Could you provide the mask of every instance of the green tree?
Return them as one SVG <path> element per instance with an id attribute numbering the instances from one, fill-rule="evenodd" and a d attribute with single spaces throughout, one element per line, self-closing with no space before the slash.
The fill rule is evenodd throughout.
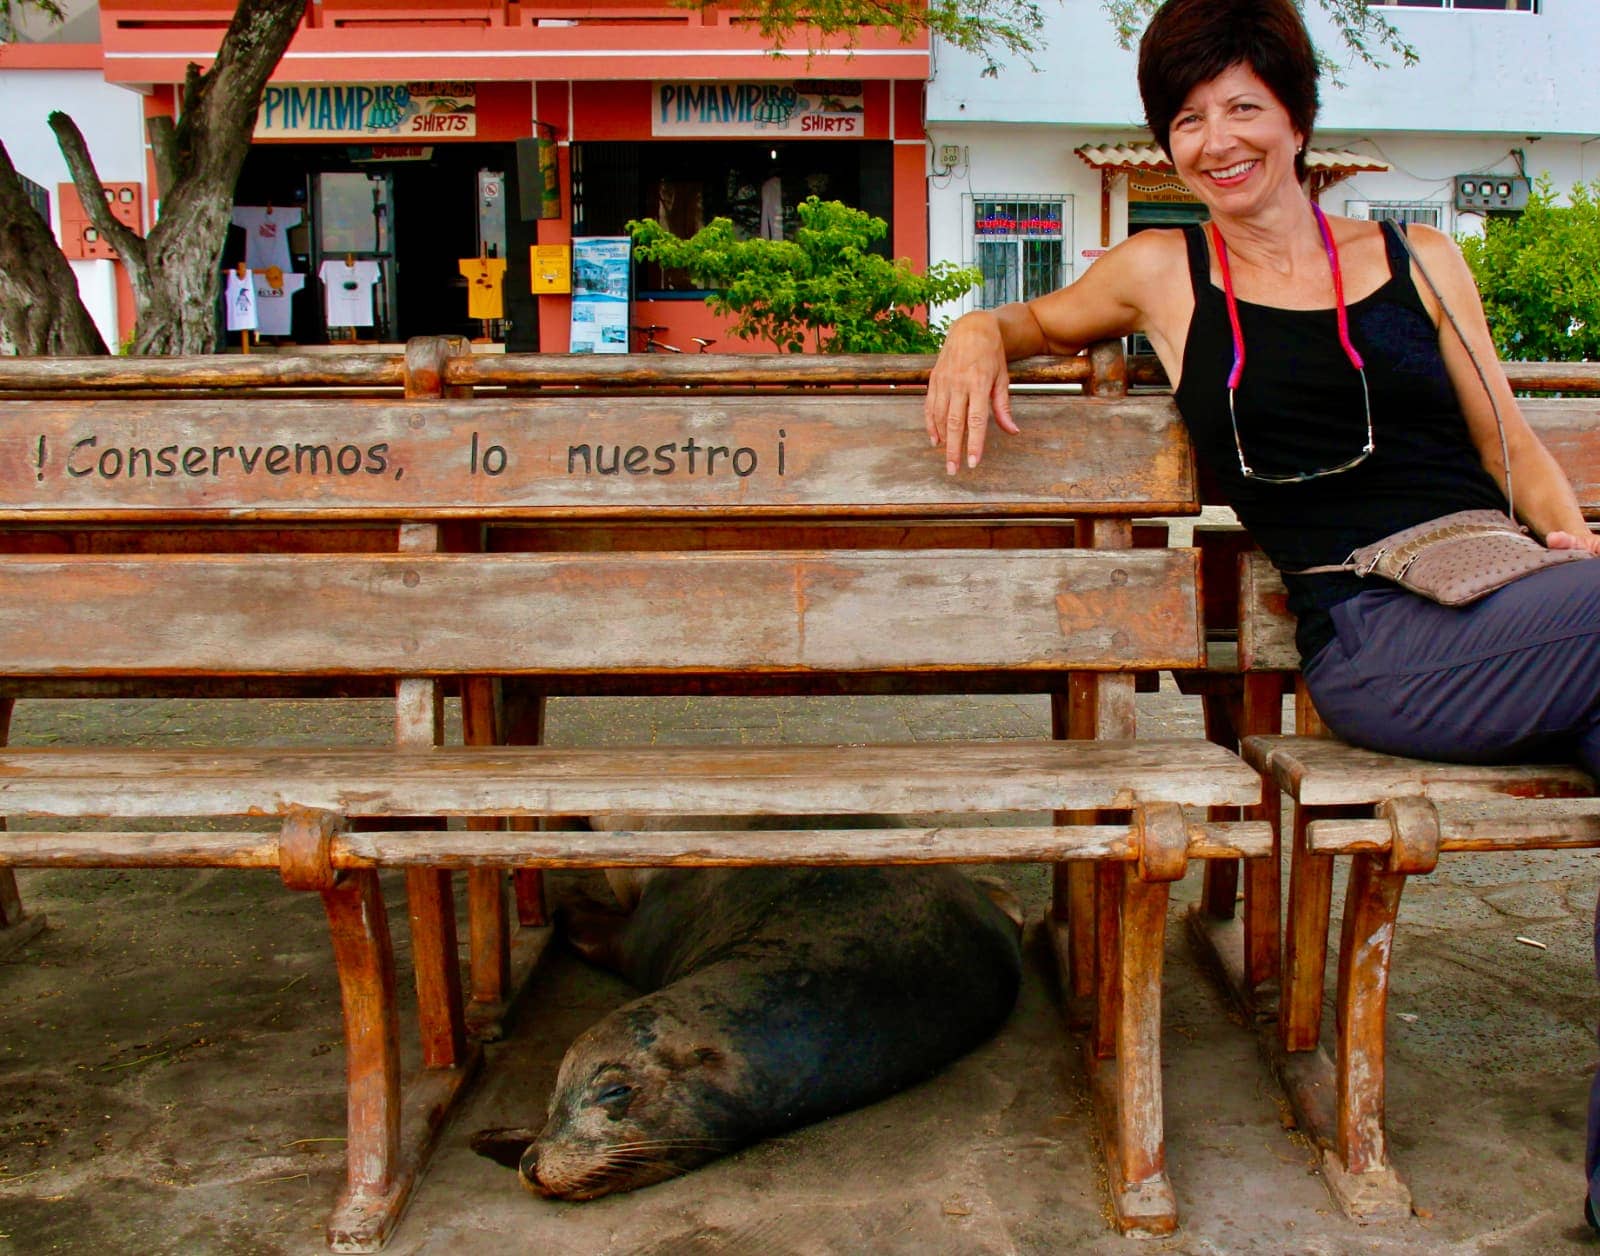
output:
<path id="1" fill-rule="evenodd" d="M 957 299 L 981 282 L 981 272 L 943 261 L 918 274 L 905 259 L 890 260 L 872 251 L 873 242 L 886 236 L 885 221 L 836 201 L 823 202 L 813 195 L 797 206 L 801 224 L 793 241 L 739 237 L 730 219 L 719 216 L 689 239 L 678 238 L 652 219 L 627 223 L 640 257 L 670 269 L 685 269 L 696 283 L 710 291 L 706 302 L 718 315 L 735 319 L 729 330 L 741 339 L 770 341 L 784 352 L 803 352 L 809 335 L 817 351 L 833 353 L 926 353 L 936 350 L 942 339 L 942 326 L 931 327 L 915 315 L 919 308 Z"/>
<path id="2" fill-rule="evenodd" d="M 1416 50 L 1404 41 L 1395 27 L 1382 12 L 1369 7 L 1367 0 L 1317 0 L 1318 4 L 1331 18 L 1343 44 L 1356 59 L 1381 68 L 1387 64 L 1382 58 L 1385 51 L 1398 55 L 1407 67 L 1418 61 Z M 1101 0 L 1101 5 L 1110 17 L 1122 47 L 1130 47 L 1163 0 Z M 1337 83 L 1337 64 L 1324 53 L 1322 59 L 1325 68 L 1332 72 Z M 1305 0 L 1294 0 L 1299 8 L 1305 9 Z"/>
<path id="3" fill-rule="evenodd" d="M 1042 51 L 1043 9 L 1031 0 L 741 0 L 742 15 L 754 22 L 764 39 L 775 48 L 803 38 L 813 48 L 823 38 L 842 35 L 851 41 L 862 27 L 892 30 L 906 41 L 923 28 L 942 41 L 984 59 L 984 75 L 997 76 L 1003 54 L 1017 57 L 1031 65 L 1035 54 Z M 1346 48 L 1360 61 L 1382 67 L 1384 51 L 1398 55 L 1407 66 L 1418 60 L 1415 52 L 1381 12 L 1368 7 L 1367 0 L 1315 0 L 1331 18 Z M 1099 0 L 1099 7 L 1109 17 L 1124 47 L 1130 46 L 1162 0 Z M 673 0 L 683 7 L 699 7 L 703 0 Z M 1075 9 L 1087 6 L 1085 0 L 1060 0 Z"/>
<path id="4" fill-rule="evenodd" d="M 1538 179 L 1525 210 L 1521 215 L 1490 217 L 1483 237 L 1465 237 L 1459 242 L 1478 285 L 1498 352 L 1507 360 L 1600 360 L 1600 180 L 1572 187 L 1568 205 L 1558 205 L 1548 178 Z"/>

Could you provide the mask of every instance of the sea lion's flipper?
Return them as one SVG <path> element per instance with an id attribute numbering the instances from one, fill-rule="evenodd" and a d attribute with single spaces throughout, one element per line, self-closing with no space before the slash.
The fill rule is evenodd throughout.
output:
<path id="1" fill-rule="evenodd" d="M 609 868 L 605 870 L 605 876 L 608 884 L 622 909 L 631 912 L 638 904 L 650 880 L 662 870 L 654 868 Z"/>
<path id="2" fill-rule="evenodd" d="M 1021 901 L 1005 883 L 996 878 L 988 876 L 972 876 L 972 880 L 978 888 L 1007 918 L 1011 920 L 1019 932 L 1023 929 L 1025 922 L 1025 913 Z"/>
<path id="3" fill-rule="evenodd" d="M 474 1152 L 485 1157 L 506 1168 L 516 1170 L 524 1153 L 537 1137 L 537 1131 L 520 1127 L 497 1127 L 480 1130 L 471 1135 L 469 1144 Z"/>

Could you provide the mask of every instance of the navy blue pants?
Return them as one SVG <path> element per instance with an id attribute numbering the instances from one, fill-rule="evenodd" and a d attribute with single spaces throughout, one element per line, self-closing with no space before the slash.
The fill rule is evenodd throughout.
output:
<path id="1" fill-rule="evenodd" d="M 1343 740 L 1380 751 L 1447 761 L 1482 762 L 1574 758 L 1600 780 L 1600 559 L 1560 565 L 1528 576 L 1465 608 L 1446 608 L 1389 585 L 1376 586 L 1333 608 L 1336 637 L 1305 668 L 1305 681 L 1323 719 Z M 1600 1215 L 1600 1075 L 1597 1071 L 1589 1100 L 1586 1166 L 1589 1196 L 1595 1215 Z M 1600 906 L 1597 902 L 1595 933 L 1597 978 L 1600 974 Z"/>

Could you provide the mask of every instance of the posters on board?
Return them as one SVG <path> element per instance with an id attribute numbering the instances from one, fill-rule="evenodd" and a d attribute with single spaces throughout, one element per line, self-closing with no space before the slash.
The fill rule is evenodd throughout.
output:
<path id="1" fill-rule="evenodd" d="M 630 237 L 575 237 L 572 242 L 572 301 L 570 353 L 625 353 L 629 351 L 631 244 Z"/>

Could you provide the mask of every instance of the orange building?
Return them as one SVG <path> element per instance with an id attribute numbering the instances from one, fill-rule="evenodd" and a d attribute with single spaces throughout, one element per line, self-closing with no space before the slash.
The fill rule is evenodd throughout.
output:
<path id="1" fill-rule="evenodd" d="M 567 253 L 574 238 L 620 236 L 628 219 L 656 218 L 681 235 L 722 214 L 753 235 L 793 234 L 796 203 L 810 193 L 851 203 L 890 221 L 890 253 L 927 264 L 923 107 L 928 46 L 863 29 L 850 50 L 841 39 L 774 51 L 736 10 L 651 3 L 508 3 L 489 0 L 314 0 L 267 91 L 235 201 L 243 224 L 282 225 L 291 271 L 308 277 L 294 304 L 293 338 L 302 344 L 345 337 L 319 293 L 326 262 L 374 275 L 372 322 L 354 335 L 387 342 L 439 331 L 482 334 L 486 324 L 469 316 L 464 257 L 504 258 L 503 317 L 486 328 L 513 349 L 568 350 L 573 322 Z M 232 0 L 102 0 L 102 49 L 107 80 L 150 87 L 148 111 L 172 110 L 188 62 L 207 65 L 233 12 Z M 658 327 L 657 340 L 692 349 L 695 336 L 717 340 L 717 351 L 766 349 L 730 340 L 684 276 L 633 264 L 629 322 Z"/>

